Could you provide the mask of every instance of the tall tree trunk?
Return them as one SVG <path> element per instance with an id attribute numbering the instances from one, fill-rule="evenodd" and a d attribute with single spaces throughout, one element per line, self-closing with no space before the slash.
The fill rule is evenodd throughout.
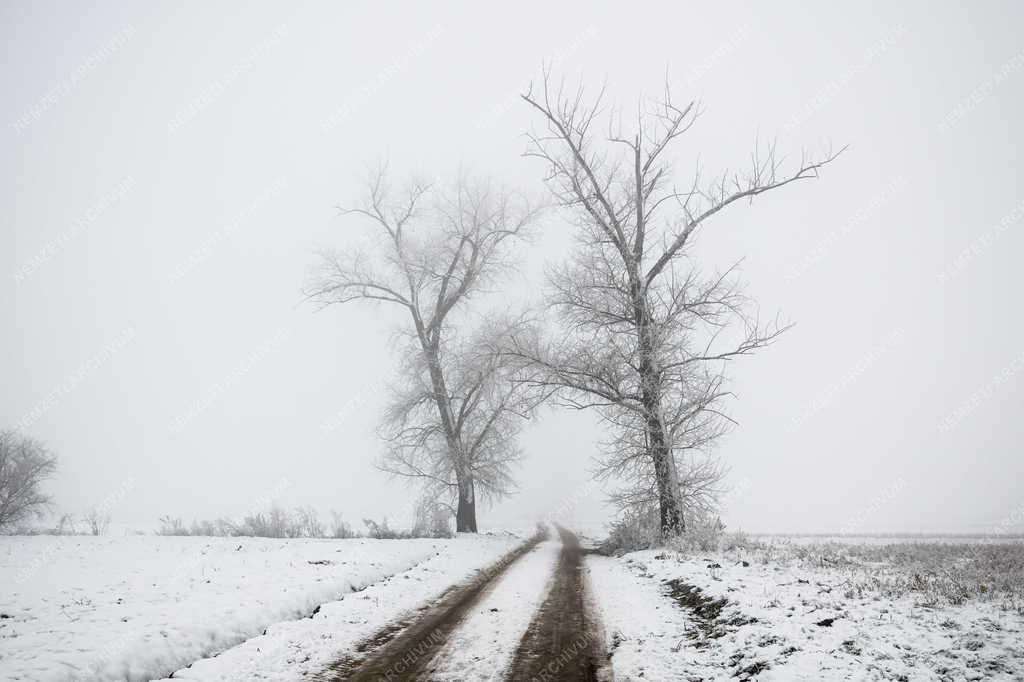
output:
<path id="1" fill-rule="evenodd" d="M 456 516 L 456 532 L 463 532 L 474 533 L 478 532 L 476 517 L 476 506 L 474 482 L 471 476 L 463 475 L 459 477 L 458 492 L 458 500 Z"/>
<path id="2" fill-rule="evenodd" d="M 663 539 L 676 535 L 686 530 L 679 495 L 678 475 L 671 448 L 667 442 L 662 418 L 661 391 L 661 375 L 654 352 L 654 341 L 646 296 L 639 281 L 635 279 L 634 290 L 634 302 L 638 339 L 639 363 L 638 367 L 641 386 L 641 399 L 646 415 L 646 428 L 649 453 L 654 465 L 660 515 L 660 529 Z"/>
<path id="3" fill-rule="evenodd" d="M 461 441 L 452 416 L 447 387 L 438 352 L 438 341 L 430 339 L 420 319 L 414 313 L 414 318 L 423 351 L 427 359 L 435 402 L 441 422 L 456 478 L 458 494 L 456 513 L 456 532 L 477 533 L 475 489 L 472 473 L 466 471 Z"/>
<path id="4" fill-rule="evenodd" d="M 679 498 L 679 490 L 678 477 L 671 450 L 666 445 L 662 426 L 658 419 L 648 421 L 648 430 L 650 438 L 651 455 L 654 462 L 660 513 L 660 528 L 663 539 L 679 534 L 685 530 L 685 523 Z"/>

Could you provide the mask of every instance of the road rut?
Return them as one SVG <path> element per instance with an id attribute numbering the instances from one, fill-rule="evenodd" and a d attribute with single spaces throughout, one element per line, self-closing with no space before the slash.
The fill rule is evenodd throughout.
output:
<path id="1" fill-rule="evenodd" d="M 544 599 L 519 644 L 505 679 L 517 682 L 597 682 L 607 678 L 603 637 L 588 608 L 582 571 L 584 552 L 576 536 L 564 528 L 557 527 L 562 546 L 553 578 Z M 432 661 L 445 646 L 453 632 L 488 589 L 518 559 L 536 547 L 543 537 L 539 534 L 484 571 L 475 579 L 449 590 L 435 604 L 422 608 L 419 614 L 388 626 L 361 644 L 355 654 L 336 661 L 317 678 L 321 682 L 359 681 L 420 682 L 432 679 Z"/>
<path id="2" fill-rule="evenodd" d="M 544 537 L 538 534 L 469 581 L 449 590 L 435 603 L 421 610 L 419 614 L 407 620 L 397 622 L 383 629 L 357 647 L 357 655 L 344 657 L 329 666 L 318 678 L 321 682 L 368 681 L 408 682 L 429 679 L 425 672 L 431 660 L 443 647 L 450 635 L 488 587 L 515 561 L 533 549 Z"/>
<path id="3" fill-rule="evenodd" d="M 519 682 L 534 681 L 595 682 L 604 678 L 602 662 L 603 638 L 587 607 L 583 574 L 583 551 L 576 536 L 564 528 L 557 527 L 563 545 L 558 567 L 547 596 L 522 640 L 507 679 Z"/>

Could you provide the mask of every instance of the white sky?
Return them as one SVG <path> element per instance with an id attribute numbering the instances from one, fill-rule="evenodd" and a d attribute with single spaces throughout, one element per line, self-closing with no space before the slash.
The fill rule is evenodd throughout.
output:
<path id="1" fill-rule="evenodd" d="M 521 156 L 523 132 L 536 122 L 517 96 L 552 58 L 557 72 L 598 84 L 606 77 L 611 95 L 630 107 L 641 92 L 656 93 L 667 70 L 677 98 L 700 97 L 709 111 L 679 149 L 679 173 L 688 173 L 698 154 L 709 171 L 743 164 L 757 134 L 794 153 L 830 141 L 852 147 L 818 182 L 800 184 L 717 218 L 699 238 L 699 253 L 713 267 L 745 257 L 743 273 L 762 308 L 798 323 L 775 347 L 735 365 L 738 428 L 720 444 L 735 486 L 723 514 L 730 526 L 769 531 L 896 530 L 1006 530 L 1023 525 L 1024 314 L 1020 303 L 1024 213 L 1024 12 L 1013 1 L 953 8 L 927 3 L 849 3 L 845 6 L 681 3 L 345 3 L 93 3 L 6 2 L 0 8 L 2 99 L 0 229 L 0 427 L 22 426 L 61 455 L 62 472 L 52 486 L 60 510 L 78 513 L 107 499 L 118 521 L 150 523 L 163 514 L 191 517 L 236 516 L 269 499 L 342 511 L 350 517 L 406 514 L 414 495 L 374 470 L 374 429 L 394 362 L 387 339 L 394 316 L 358 305 L 315 312 L 299 295 L 318 244 L 342 246 L 353 223 L 337 217 L 333 206 L 355 196 L 359 173 L 382 157 L 396 170 L 451 176 L 461 164 L 540 195 L 543 167 Z M 480 518 L 486 528 L 560 505 L 566 515 L 594 521 L 602 514 L 600 493 L 584 487 L 596 436 L 593 415 L 550 410 L 529 425 L 521 495 Z M 534 289 L 544 260 L 564 256 L 569 227 L 551 215 L 515 286 Z"/>

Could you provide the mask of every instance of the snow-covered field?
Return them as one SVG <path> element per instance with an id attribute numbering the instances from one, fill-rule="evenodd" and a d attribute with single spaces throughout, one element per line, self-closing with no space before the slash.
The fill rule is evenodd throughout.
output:
<path id="1" fill-rule="evenodd" d="M 1024 542 L 1024 536 L 1016 535 L 972 534 L 805 534 L 756 534 L 749 534 L 750 539 L 767 544 L 800 545 L 816 545 L 826 543 L 853 545 L 927 544 L 984 544 L 1014 542 Z"/>
<path id="2" fill-rule="evenodd" d="M 309 680 L 340 658 L 358 658 L 357 645 L 394 624 L 414 620 L 448 590 L 485 570 L 524 540 L 506 533 L 441 540 L 288 540 L 151 536 L 101 537 L 0 537 L 0 680 L 140 680 L 167 677 L 197 680 Z M 616 680 L 778 679 L 937 680 L 1024 679 L 1024 542 L 809 542 L 776 537 L 714 552 L 650 550 L 613 557 L 590 554 L 585 558 L 586 587 L 595 606 Z M 559 557 L 560 544 L 552 538 L 525 554 L 486 588 L 429 666 L 432 680 L 501 679 L 546 594 Z"/>
<path id="3" fill-rule="evenodd" d="M 138 680 L 162 677 L 197 660 L 228 650 L 220 656 L 201 662 L 175 677 L 216 678 L 230 665 L 234 679 L 289 677 L 329 660 L 336 653 L 510 550 L 520 539 L 506 534 L 443 540 L 290 540 L 140 536 L 118 537 L 0 537 L 0 680 Z M 307 617 L 324 603 L 313 619 Z"/>
<path id="4" fill-rule="evenodd" d="M 990 573 L 983 566 L 970 568 L 971 550 L 962 546 L 895 545 L 892 550 L 869 546 L 853 552 L 848 563 L 800 545 L 708 553 L 653 550 L 631 553 L 619 558 L 592 556 L 587 559 L 588 579 L 598 603 L 617 680 L 748 678 L 786 680 L 852 679 L 861 680 L 939 680 L 1024 679 L 1024 603 L 1016 600 L 1021 585 L 998 582 L 1020 580 L 1021 545 L 1004 545 L 1006 557 L 1017 565 L 1016 572 L 997 565 Z M 934 559 L 933 569 L 921 569 L 921 556 Z"/>

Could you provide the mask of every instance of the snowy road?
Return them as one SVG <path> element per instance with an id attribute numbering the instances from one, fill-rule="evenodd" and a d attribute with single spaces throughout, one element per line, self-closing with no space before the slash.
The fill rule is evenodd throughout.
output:
<path id="1" fill-rule="evenodd" d="M 598 672 L 605 658 L 600 628 L 588 605 L 583 570 L 583 551 L 576 536 L 562 527 L 558 527 L 562 548 L 557 569 L 545 600 L 522 640 L 509 674 L 511 680 L 555 679 L 570 682 L 589 682 L 599 679 Z"/>
<path id="2" fill-rule="evenodd" d="M 389 626 L 363 644 L 365 658 L 344 657 L 318 677 L 325 682 L 373 680 L 408 681 L 417 680 L 462 681 L 554 679 L 587 682 L 598 679 L 603 639 L 586 605 L 582 568 L 582 550 L 575 535 L 558 527 L 559 541 L 534 539 L 470 581 L 447 592 L 444 597 L 412 621 Z"/>
<path id="3" fill-rule="evenodd" d="M 502 672 L 510 666 L 523 636 L 544 599 L 561 551 L 560 542 L 546 539 L 534 550 L 519 560 L 500 576 L 470 610 L 460 627 L 455 631 L 429 667 L 430 679 L 468 682 L 500 679 Z"/>
<path id="4" fill-rule="evenodd" d="M 446 591 L 442 597 L 411 619 L 390 624 L 360 644 L 355 655 L 348 654 L 333 663 L 317 678 L 325 682 L 344 680 L 423 680 L 426 670 L 456 628 L 460 627 L 464 618 L 494 581 L 523 556 L 535 548 L 542 538 L 537 536 L 465 582 Z"/>

